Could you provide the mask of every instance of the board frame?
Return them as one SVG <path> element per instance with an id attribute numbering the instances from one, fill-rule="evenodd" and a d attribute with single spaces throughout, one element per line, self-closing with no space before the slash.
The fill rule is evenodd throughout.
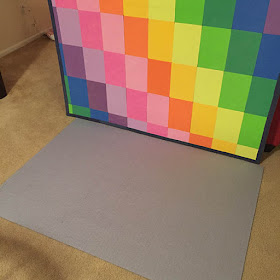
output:
<path id="1" fill-rule="evenodd" d="M 67 116 L 83 119 L 95 122 L 100 123 L 114 127 L 127 130 L 141 134 L 171 142 L 177 143 L 192 147 L 201 149 L 207 151 L 213 152 L 217 154 L 225 155 L 230 157 L 239 159 L 243 160 L 257 164 L 261 163 L 262 156 L 264 151 L 270 128 L 277 105 L 278 100 L 280 96 L 280 72 L 279 74 L 270 109 L 268 115 L 261 141 L 256 160 L 251 159 L 225 152 L 220 151 L 205 147 L 165 137 L 141 131 L 127 127 L 119 125 L 104 121 L 101 121 L 90 117 L 86 117 L 70 113 L 69 111 L 67 94 L 63 69 L 63 65 L 60 51 L 59 47 L 57 31 L 55 21 L 54 15 L 53 11 L 52 0 L 48 0 L 48 2 L 55 39 L 56 49 L 58 57 L 64 97 L 66 113 Z"/>

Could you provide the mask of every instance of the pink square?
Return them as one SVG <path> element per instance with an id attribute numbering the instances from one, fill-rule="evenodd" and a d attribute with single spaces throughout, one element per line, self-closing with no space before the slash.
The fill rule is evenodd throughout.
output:
<path id="1" fill-rule="evenodd" d="M 56 4 L 56 7 L 66 8 L 73 9 L 77 9 L 77 4 L 76 0 L 55 0 Z"/>
<path id="2" fill-rule="evenodd" d="M 149 123 L 147 125 L 147 132 L 153 134 L 158 135 L 163 137 L 167 137 L 168 135 L 168 128 L 166 127 L 161 126 Z"/>
<path id="3" fill-rule="evenodd" d="M 61 8 L 57 8 L 57 12 L 60 30 L 62 43 L 67 45 L 78 46 L 82 47 L 82 43 L 81 32 L 80 28 L 79 15 L 77 10 L 67 9 Z"/>
<path id="4" fill-rule="evenodd" d="M 97 12 L 79 11 L 80 24 L 83 47 L 95 49 L 103 50 L 102 32 L 101 27 L 101 19 L 100 14 L 101 13 Z"/>
<path id="5" fill-rule="evenodd" d="M 126 93 L 126 89 L 121 87 L 111 85 L 107 84 L 106 87 L 107 95 L 107 99 L 108 113 L 109 113 L 125 117 L 127 116 L 127 108 Z"/>
<path id="6" fill-rule="evenodd" d="M 189 140 L 190 134 L 187 132 L 182 131 L 170 128 L 168 130 L 168 136 L 169 138 L 185 142 L 189 142 Z"/>
<path id="7" fill-rule="evenodd" d="M 134 129 L 139 130 L 145 132 L 147 132 L 147 123 L 142 121 L 137 120 L 128 118 L 128 127 Z"/>
<path id="8" fill-rule="evenodd" d="M 148 60 L 147 58 L 143 58 L 132 56 L 126 55 L 126 84 L 127 88 L 133 89 L 146 92 L 147 90 L 147 76 L 148 70 L 147 72 L 148 64 Z"/>
<path id="9" fill-rule="evenodd" d="M 150 123 L 162 126 L 168 127 L 169 109 L 169 97 L 148 93 L 147 114 L 148 120 L 147 118 L 148 123 Z"/>
<path id="10" fill-rule="evenodd" d="M 129 89 L 127 89 L 127 116 L 130 118 L 141 121 L 147 122 L 147 93 Z"/>
<path id="11" fill-rule="evenodd" d="M 103 42 L 104 50 L 107 51 L 124 54 L 125 53 L 124 40 L 124 29 L 123 16 L 119 15 L 101 13 L 102 32 L 103 38 Z"/>
<path id="12" fill-rule="evenodd" d="M 99 0 L 76 0 L 77 2 L 77 8 L 80 10 L 88 11 L 99 12 L 100 10 L 99 4 Z"/>
<path id="13" fill-rule="evenodd" d="M 106 83 L 126 88 L 125 73 L 125 55 L 123 54 L 114 53 L 110 52 L 104 52 L 105 68 Z"/>

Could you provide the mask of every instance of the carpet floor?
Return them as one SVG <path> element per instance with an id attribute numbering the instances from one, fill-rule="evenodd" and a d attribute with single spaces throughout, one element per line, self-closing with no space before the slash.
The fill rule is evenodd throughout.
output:
<path id="1" fill-rule="evenodd" d="M 0 184 L 4 182 L 38 152 L 64 128 L 74 120 L 65 116 L 64 103 L 57 59 L 54 43 L 43 37 L 0 60 L 0 67 L 9 95 L 0 101 Z M 54 280 L 75 279 L 113 279 L 121 280 L 130 279 L 145 279 L 139 276 L 80 251 L 0 218 L 0 279 L 50 279 Z M 280 151 L 278 147 L 273 153 L 264 155 L 262 163 L 265 169 L 255 217 L 243 276 L 243 280 L 276 280 L 280 278 L 280 177 L 279 173 L 280 159 Z"/>

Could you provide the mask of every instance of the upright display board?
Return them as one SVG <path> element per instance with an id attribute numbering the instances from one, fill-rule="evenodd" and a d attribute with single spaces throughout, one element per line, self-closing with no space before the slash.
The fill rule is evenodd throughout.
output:
<path id="1" fill-rule="evenodd" d="M 56 38 L 64 86 L 67 111 L 69 115 L 100 121 L 189 144 L 253 161 L 259 163 L 279 94 L 279 84 L 276 86 L 280 71 L 280 0 L 104 0 L 51 0 L 50 5 L 53 22 L 56 30 Z"/>

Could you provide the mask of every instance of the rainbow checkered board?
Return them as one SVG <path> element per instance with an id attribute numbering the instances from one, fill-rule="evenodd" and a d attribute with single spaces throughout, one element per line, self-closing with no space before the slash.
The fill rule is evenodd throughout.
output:
<path id="1" fill-rule="evenodd" d="M 223 153 L 255 162 L 259 162 L 279 94 L 279 86 L 276 86 L 280 70 L 280 0 L 109 0 L 49 0 L 53 23 L 56 30 L 56 38 L 64 86 L 68 115 L 77 116 L 113 124 Z"/>

